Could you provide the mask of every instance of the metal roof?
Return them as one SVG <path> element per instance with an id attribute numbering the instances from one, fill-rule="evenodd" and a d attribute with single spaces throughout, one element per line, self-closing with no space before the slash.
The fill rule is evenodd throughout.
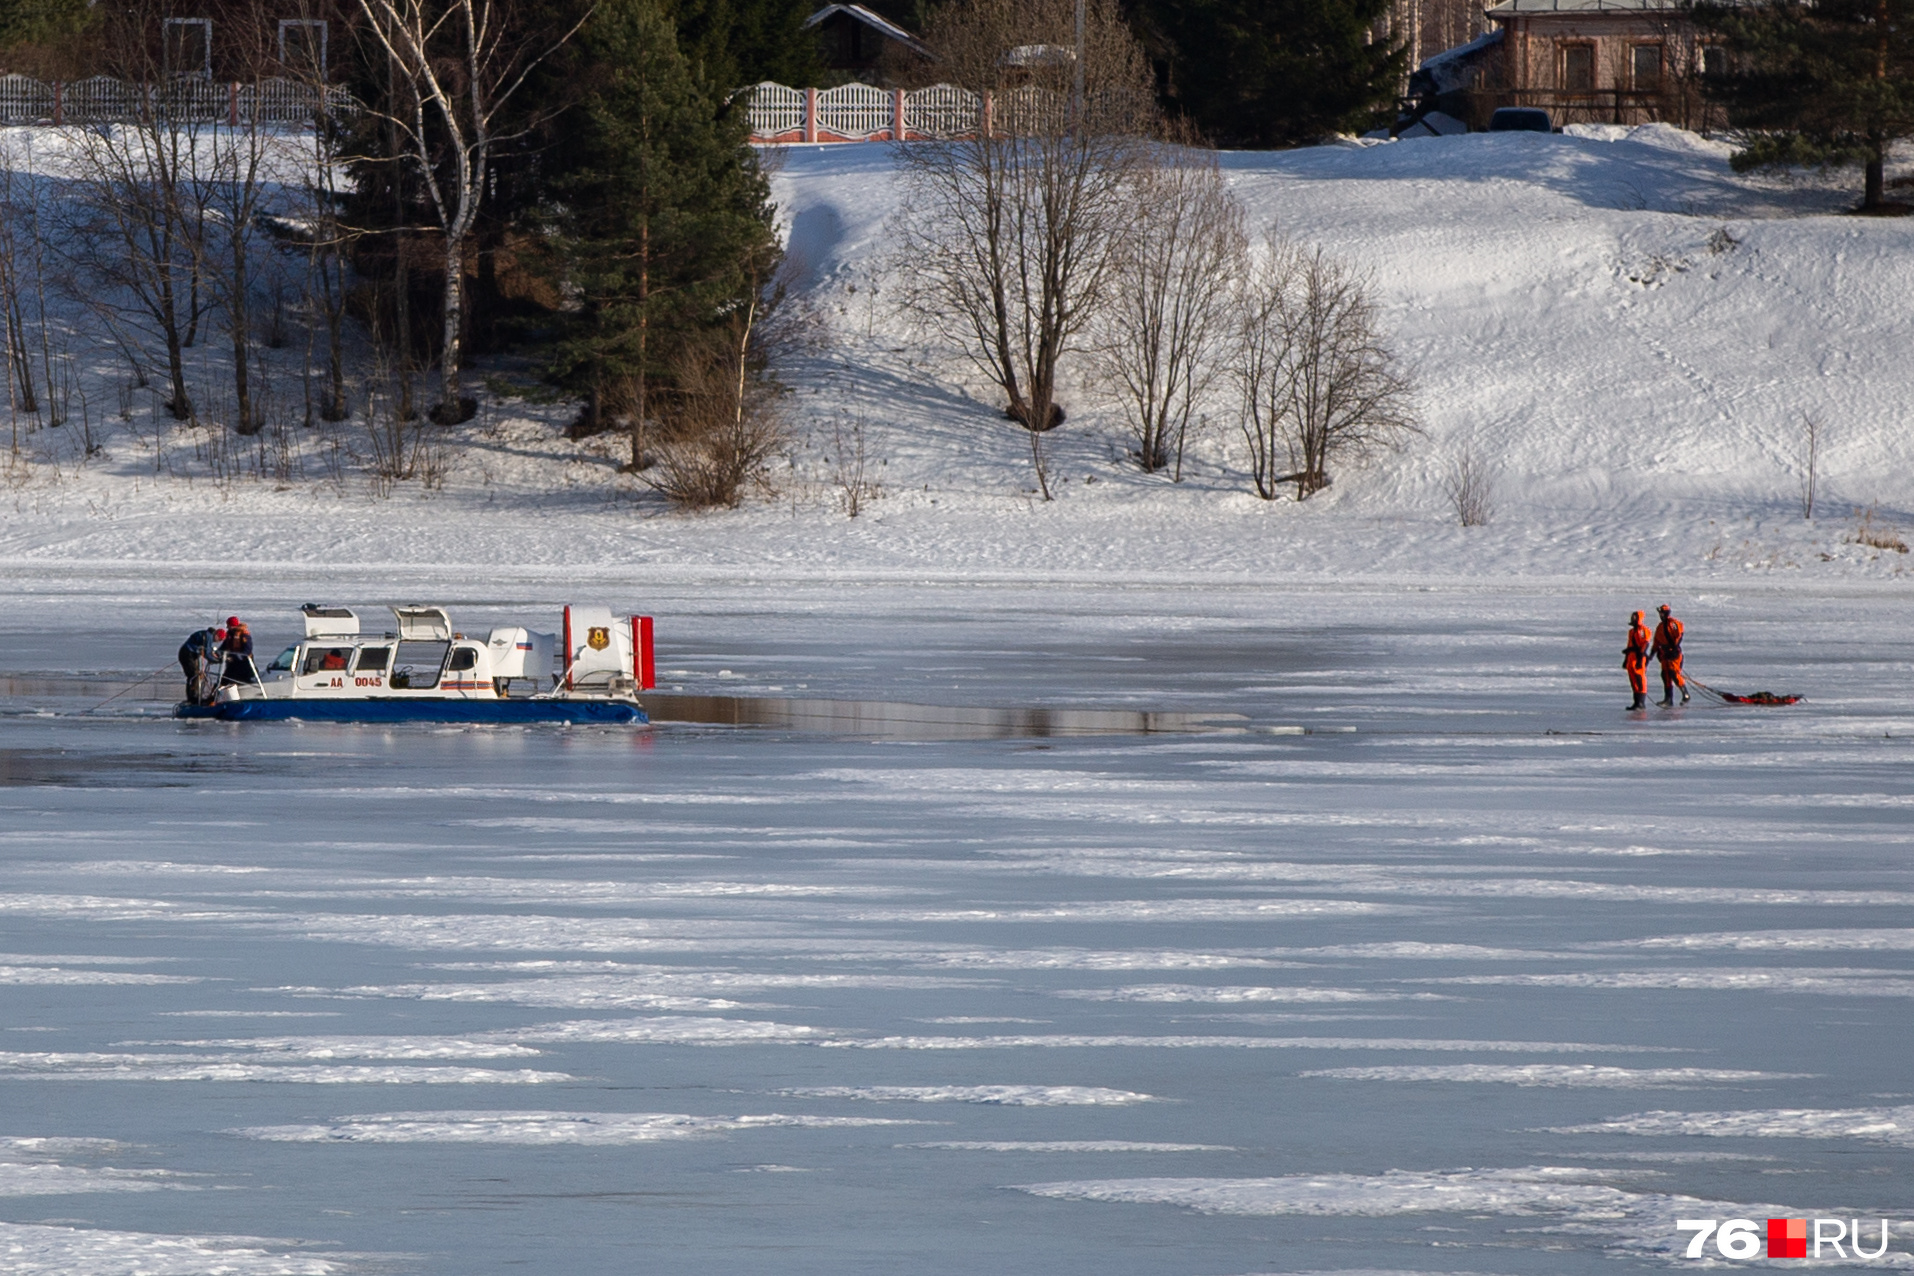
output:
<path id="1" fill-rule="evenodd" d="M 806 30 L 840 13 L 877 31 L 885 37 L 903 44 L 915 52 L 929 57 L 929 49 L 913 34 L 861 5 L 852 3 L 834 3 L 818 10 L 809 16 L 802 25 Z"/>

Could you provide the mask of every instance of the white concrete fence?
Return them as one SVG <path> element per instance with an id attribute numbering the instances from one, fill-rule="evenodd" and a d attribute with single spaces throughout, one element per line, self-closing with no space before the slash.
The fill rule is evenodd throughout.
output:
<path id="1" fill-rule="evenodd" d="M 246 84 L 182 78 L 160 85 L 133 83 L 103 76 L 70 82 L 44 82 L 19 74 L 0 75 L 0 124 L 89 124 L 150 120 L 157 114 L 178 121 L 196 123 L 310 125 L 321 109 L 320 89 L 303 82 L 274 78 Z M 350 113 L 355 103 L 343 87 L 327 86 L 324 90 L 324 109 L 334 114 Z"/>
<path id="2" fill-rule="evenodd" d="M 916 90 L 887 90 L 857 82 L 828 90 L 798 89 L 766 81 L 747 90 L 751 141 L 758 143 L 822 143 L 937 139 L 972 133 L 990 120 L 993 104 L 990 97 L 945 84 Z"/>

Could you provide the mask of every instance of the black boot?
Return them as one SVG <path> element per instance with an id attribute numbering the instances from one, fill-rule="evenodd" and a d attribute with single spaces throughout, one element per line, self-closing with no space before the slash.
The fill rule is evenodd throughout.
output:
<path id="1" fill-rule="evenodd" d="M 1645 693 L 1639 692 L 1633 693 L 1633 701 L 1629 708 L 1632 711 L 1640 711 L 1646 709 Z"/>
<path id="2" fill-rule="evenodd" d="M 1684 686 L 1681 697 L 1681 702 L 1684 706 L 1690 702 L 1690 695 L 1687 689 Z"/>

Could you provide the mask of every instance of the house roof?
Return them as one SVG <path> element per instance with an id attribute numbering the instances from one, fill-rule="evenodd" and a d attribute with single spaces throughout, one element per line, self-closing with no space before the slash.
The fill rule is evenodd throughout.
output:
<path id="1" fill-rule="evenodd" d="M 914 52 L 926 57 L 932 56 L 929 49 L 913 34 L 861 5 L 852 3 L 834 3 L 818 10 L 809 16 L 802 25 L 807 29 L 818 25 L 839 14 L 875 30 L 886 38 L 902 44 Z"/>
<path id="2" fill-rule="evenodd" d="M 1581 14 L 1604 12 L 1657 12 L 1674 10 L 1680 7 L 1679 0 L 1504 0 L 1486 9 L 1486 16 L 1495 19 L 1513 15 L 1546 14 L 1550 13 Z"/>

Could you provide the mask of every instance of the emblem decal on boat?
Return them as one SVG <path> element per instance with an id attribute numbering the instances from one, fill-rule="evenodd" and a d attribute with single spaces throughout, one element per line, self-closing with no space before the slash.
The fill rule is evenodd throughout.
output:
<path id="1" fill-rule="evenodd" d="M 594 651 L 603 651 L 610 645 L 610 631 L 608 627 L 590 627 L 588 631 L 587 643 Z"/>

